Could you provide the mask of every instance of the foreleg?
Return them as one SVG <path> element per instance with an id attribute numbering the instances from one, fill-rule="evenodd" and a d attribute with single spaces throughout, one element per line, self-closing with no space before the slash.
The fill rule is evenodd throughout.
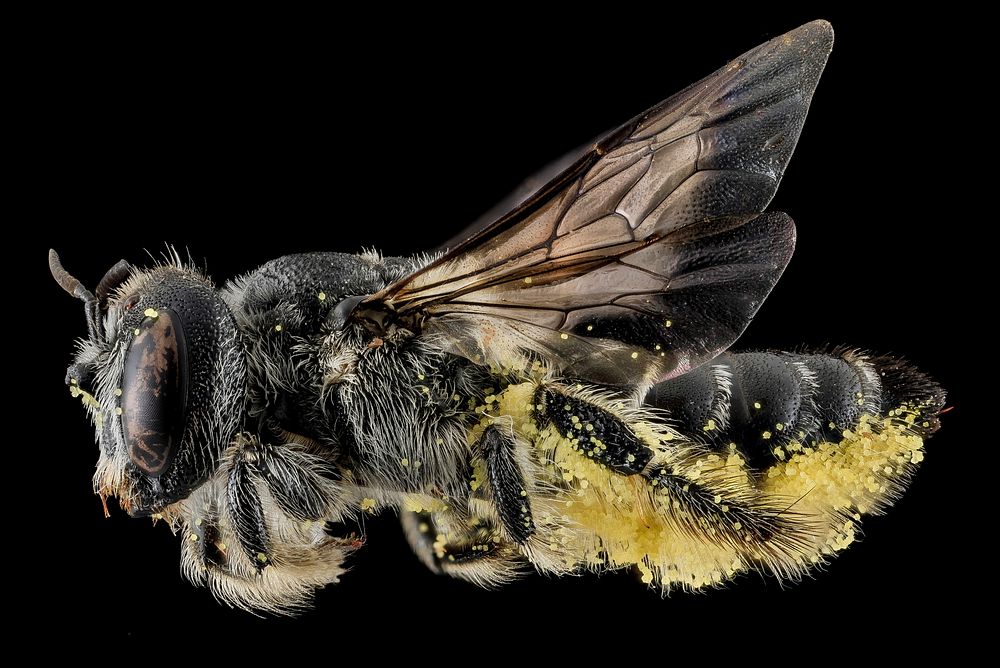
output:
<path id="1" fill-rule="evenodd" d="M 175 507 L 171 520 L 183 535 L 182 570 L 193 583 L 210 587 L 216 596 L 237 607 L 287 613 L 307 604 L 315 590 L 337 580 L 343 570 L 342 561 L 357 544 L 355 539 L 332 537 L 327 523 L 342 520 L 347 508 L 344 491 L 332 477 L 325 461 L 292 444 L 272 446 L 249 440 L 235 444 L 225 456 L 217 474 Z"/>

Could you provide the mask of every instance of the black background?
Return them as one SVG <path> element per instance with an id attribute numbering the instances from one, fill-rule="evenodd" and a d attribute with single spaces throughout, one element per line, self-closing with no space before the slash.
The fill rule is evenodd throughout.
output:
<path id="1" fill-rule="evenodd" d="M 334 641 L 353 656 L 375 656 L 416 643 L 431 657 L 438 646 L 503 638 L 502 647 L 560 628 L 598 646 L 723 637 L 753 647 L 764 637 L 858 638 L 872 631 L 920 634 L 930 618 L 938 626 L 960 618 L 972 538 L 960 529 L 964 491 L 955 482 L 973 415 L 966 409 L 970 325 L 953 298 L 971 264 L 968 236 L 957 233 L 966 218 L 953 165 L 953 74 L 963 62 L 958 37 L 942 16 L 887 20 L 835 11 L 738 16 L 710 8 L 679 20 L 664 6 L 630 13 L 629 18 L 583 17 L 583 24 L 541 22 L 527 14 L 469 18 L 453 12 L 394 18 L 392 31 L 380 23 L 331 17 L 228 22 L 138 20 L 127 28 L 93 27 L 76 32 L 71 20 L 40 36 L 18 105 L 26 114 L 18 135 L 28 146 L 12 183 L 27 203 L 17 221 L 25 238 L 19 298 L 27 298 L 38 364 L 26 375 L 38 414 L 22 438 L 21 492 L 12 502 L 31 527 L 21 534 L 20 572 L 35 583 L 24 612 L 29 623 L 101 627 L 100 637 L 162 638 L 169 627 L 190 640 L 229 626 L 256 633 L 306 630 L 318 642 Z M 297 621 L 261 619 L 217 605 L 206 591 L 191 588 L 178 574 L 178 540 L 162 527 L 115 512 L 106 520 L 89 480 L 98 451 L 79 407 L 61 384 L 74 337 L 83 334 L 83 311 L 46 276 L 43 251 L 54 245 L 70 270 L 90 286 L 121 256 L 140 264 L 168 243 L 186 249 L 220 281 L 287 252 L 375 248 L 397 255 L 434 247 L 455 234 L 533 171 L 770 38 L 820 15 L 833 21 L 838 40 L 796 152 L 772 208 L 788 211 L 799 224 L 797 256 L 737 347 L 756 348 L 847 343 L 871 350 L 904 354 L 947 386 L 953 407 L 909 493 L 887 517 L 867 520 L 865 537 L 821 572 L 794 587 L 748 575 L 723 591 L 661 599 L 630 573 L 555 580 L 534 575 L 492 594 L 427 572 L 411 556 L 392 515 L 367 521 L 367 546 L 353 558 L 343 582 L 320 593 L 317 609 Z M 396 641 L 364 647 L 357 635 L 373 628 Z"/>

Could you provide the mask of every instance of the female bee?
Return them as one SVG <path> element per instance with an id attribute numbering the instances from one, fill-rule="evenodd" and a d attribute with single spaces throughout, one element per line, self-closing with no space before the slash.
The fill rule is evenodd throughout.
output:
<path id="1" fill-rule="evenodd" d="M 85 302 L 88 331 L 66 376 L 71 392 L 83 400 L 101 442 L 94 487 L 102 497 L 115 496 L 130 514 L 165 520 L 182 537 L 182 566 L 187 577 L 237 607 L 287 613 L 307 605 L 315 590 L 337 580 L 359 539 L 334 532 L 334 522 L 390 506 L 397 511 L 414 552 L 430 569 L 492 587 L 515 577 L 528 566 L 553 574 L 637 567 L 645 582 L 664 591 L 716 586 L 749 569 L 792 580 L 850 545 L 862 516 L 884 510 L 903 490 L 923 454 L 923 440 L 937 429 L 944 393 L 929 378 L 896 360 L 843 349 L 811 353 L 728 353 L 778 279 L 794 250 L 794 225 L 785 214 L 765 211 L 792 153 L 833 40 L 830 25 L 816 21 L 768 42 L 609 134 L 530 196 L 517 199 L 499 219 L 445 253 L 407 258 L 321 253 L 281 257 L 219 288 L 177 258 L 147 269 L 115 264 L 92 293 L 66 272 L 54 250 L 48 259 L 57 282 Z"/>

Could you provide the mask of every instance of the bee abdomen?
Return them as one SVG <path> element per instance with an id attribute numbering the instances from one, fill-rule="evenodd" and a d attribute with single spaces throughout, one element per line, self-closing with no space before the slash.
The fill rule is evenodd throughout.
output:
<path id="1" fill-rule="evenodd" d="M 790 443 L 806 444 L 819 441 L 838 441 L 844 432 L 857 426 L 864 416 L 883 417 L 904 405 L 921 406 L 924 418 L 912 428 L 926 437 L 938 427 L 936 415 L 943 405 L 944 392 L 924 374 L 891 357 L 869 357 L 852 350 L 836 350 L 829 353 L 804 354 L 775 352 L 726 353 L 710 363 L 679 377 L 655 385 L 646 397 L 646 404 L 668 411 L 680 430 L 721 449 L 738 448 L 752 468 L 762 471 L 781 458 L 784 446 Z"/>

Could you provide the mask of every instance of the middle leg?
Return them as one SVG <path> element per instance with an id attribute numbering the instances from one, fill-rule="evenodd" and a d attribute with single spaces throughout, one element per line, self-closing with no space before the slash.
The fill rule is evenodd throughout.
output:
<path id="1" fill-rule="evenodd" d="M 476 515 L 468 516 L 449 510 L 430 511 L 400 508 L 400 519 L 409 545 L 421 562 L 432 572 L 462 579 L 486 588 L 493 588 L 513 580 L 524 570 L 525 560 L 490 519 Z"/>

